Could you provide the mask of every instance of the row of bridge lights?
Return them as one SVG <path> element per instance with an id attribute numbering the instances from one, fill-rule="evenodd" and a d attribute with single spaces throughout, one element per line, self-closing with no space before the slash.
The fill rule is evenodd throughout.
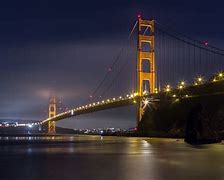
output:
<path id="1" fill-rule="evenodd" d="M 65 111 L 67 112 L 62 113 L 62 115 L 67 113 L 71 113 L 73 115 L 75 110 L 76 111 L 86 109 L 90 107 L 93 107 L 99 105 L 106 104 L 111 102 L 120 101 L 118 100 L 132 99 L 139 95 L 138 93 L 135 93 L 131 94 L 127 94 L 126 97 L 119 96 L 121 97 L 115 98 L 115 97 L 111 99 L 102 100 L 101 102 L 99 101 L 96 103 L 94 103 L 82 106 L 79 107 L 70 111 Z M 194 84 L 195 86 L 203 84 L 205 81 L 205 79 L 201 76 L 200 76 L 196 78 Z M 185 88 L 186 86 L 187 85 L 185 81 L 180 81 L 178 84 L 177 89 L 181 90 Z M 213 79 L 213 82 L 215 82 L 224 78 L 224 74 L 223 73 L 219 73 L 218 75 L 217 73 L 218 79 L 216 78 Z M 166 91 L 167 93 L 172 91 L 172 87 L 170 85 L 166 85 L 164 89 L 165 93 Z M 145 91 L 144 90 L 143 95 L 147 95 L 148 93 L 149 92 Z M 155 89 L 155 93 L 158 93 L 158 89 Z M 133 100 L 133 103 L 136 103 L 136 100 Z M 176 97 L 175 93 L 173 96 L 174 97 Z M 149 103 L 145 103 L 143 104 L 147 104 Z M 56 115 L 56 117 L 58 116 L 60 115 Z M 188 97 L 188 95 L 185 96 Z"/>
<path id="2" fill-rule="evenodd" d="M 201 76 L 200 76 L 196 78 L 194 84 L 194 86 L 201 85 L 205 82 L 205 78 Z M 178 84 L 177 89 L 181 90 L 185 88 L 187 84 L 186 83 L 185 81 L 180 81 Z M 224 74 L 223 73 L 219 73 L 218 75 L 217 73 L 218 78 L 215 78 L 211 81 L 215 82 L 219 80 L 222 80 L 224 78 Z M 172 89 L 170 85 L 169 84 L 165 86 L 164 91 L 166 92 L 170 92 Z"/>
<path id="3" fill-rule="evenodd" d="M 213 82 L 215 82 L 221 79 L 223 79 L 224 75 L 223 73 L 219 73 L 218 76 L 219 79 L 215 78 L 214 77 Z"/>
<path id="4" fill-rule="evenodd" d="M 126 97 L 119 96 L 121 97 L 115 98 L 115 97 L 111 99 L 102 100 L 101 103 L 99 100 L 96 104 L 95 102 L 91 104 L 85 105 L 78 107 L 75 109 L 73 110 L 75 111 L 82 110 L 87 108 L 92 107 L 99 105 L 106 104 L 111 102 L 120 101 L 118 100 L 132 99 L 137 96 L 138 96 L 138 93 L 135 93 L 131 94 L 127 94 Z M 136 103 L 135 99 L 133 102 Z"/>
<path id="5" fill-rule="evenodd" d="M 195 86 L 200 85 L 204 83 L 204 78 L 200 76 L 201 77 L 196 78 L 194 84 Z M 187 84 L 185 81 L 180 81 L 177 86 L 177 89 L 181 90 L 185 88 Z M 172 89 L 170 85 L 166 85 L 164 89 L 165 92 L 170 92 Z"/>
<path id="6" fill-rule="evenodd" d="M 104 100 L 100 102 L 94 103 L 87 105 L 76 108 L 75 110 L 80 110 L 85 108 L 92 107 L 94 106 L 103 104 L 108 103 L 112 101 L 120 100 L 124 100 L 125 98 L 124 99 L 121 95 L 118 99 L 114 98 L 110 100 L 111 99 Z M 195 79 L 194 86 L 200 85 L 204 83 L 205 82 L 205 78 L 201 76 L 200 76 Z M 187 85 L 186 81 L 180 81 L 178 84 L 177 89 L 181 90 L 184 89 Z M 138 96 L 138 93 L 135 93 L 131 94 L 127 94 L 126 97 L 130 99 L 134 98 L 134 97 Z M 165 92 L 169 92 L 173 89 L 172 88 L 169 84 L 165 86 L 164 90 Z M 219 73 L 218 76 L 220 79 L 224 77 L 224 74 L 223 73 Z M 147 95 L 148 93 L 149 92 L 145 91 L 144 90 L 143 95 Z M 215 78 L 214 77 L 213 82 L 220 80 Z M 158 89 L 156 87 L 155 92 L 156 93 L 158 93 Z M 135 103 L 136 103 L 135 99 L 134 102 Z M 188 96 L 187 94 L 186 97 Z M 175 95 L 174 96 L 175 98 Z"/>
<path id="7" fill-rule="evenodd" d="M 72 115 L 74 115 L 74 112 L 78 111 L 92 107 L 98 106 L 99 105 L 106 104 L 108 103 L 117 101 L 122 100 L 132 99 L 138 96 L 138 93 L 131 93 L 133 94 L 128 94 L 124 97 L 120 96 L 121 97 L 115 98 L 115 97 L 111 99 L 102 100 L 101 103 L 99 100 L 96 104 L 95 102 L 91 104 L 81 106 L 71 110 L 55 115 L 57 116 L 51 117 L 49 118 L 44 121 L 40 122 L 40 124 L 42 124 L 47 121 L 51 120 L 53 118 L 57 117 L 70 113 Z M 133 100 L 133 103 L 136 103 L 136 100 Z M 34 125 L 36 125 L 35 123 Z"/>

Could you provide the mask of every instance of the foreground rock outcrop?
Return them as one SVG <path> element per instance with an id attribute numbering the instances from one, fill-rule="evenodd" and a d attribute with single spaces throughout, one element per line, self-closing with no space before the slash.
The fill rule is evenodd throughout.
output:
<path id="1" fill-rule="evenodd" d="M 167 137 L 185 138 L 185 141 L 192 144 L 197 143 L 208 143 L 217 142 L 224 138 L 224 82 L 220 82 L 217 84 L 206 84 L 200 87 L 192 87 L 181 93 L 175 92 L 173 93 L 179 94 L 174 98 L 167 95 L 159 95 L 160 101 L 152 104 L 147 107 L 144 114 L 141 122 L 138 127 L 138 129 L 142 135 L 146 136 Z"/>

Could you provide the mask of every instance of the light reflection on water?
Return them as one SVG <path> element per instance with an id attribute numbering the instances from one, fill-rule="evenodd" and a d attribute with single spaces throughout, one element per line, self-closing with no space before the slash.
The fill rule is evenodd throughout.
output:
<path id="1" fill-rule="evenodd" d="M 94 179 L 120 179 L 125 180 L 154 179 L 158 180 L 169 179 L 220 179 L 224 178 L 223 174 L 224 170 L 224 147 L 222 143 L 218 144 L 198 146 L 192 146 L 185 143 L 181 140 L 169 139 L 142 138 L 109 137 L 93 136 L 41 136 L 37 137 L 0 137 L 0 163 L 1 169 L 0 180 L 20 179 L 24 180 L 41 179 Z"/>

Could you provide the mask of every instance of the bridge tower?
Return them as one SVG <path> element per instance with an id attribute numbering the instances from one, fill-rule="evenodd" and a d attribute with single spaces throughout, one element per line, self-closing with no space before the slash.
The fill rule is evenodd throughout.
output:
<path id="1" fill-rule="evenodd" d="M 56 97 L 50 97 L 49 102 L 49 118 L 56 116 Z M 49 121 L 48 124 L 48 132 L 49 134 L 53 134 L 56 133 L 55 125 L 55 121 Z"/>
<path id="2" fill-rule="evenodd" d="M 137 85 L 136 89 L 140 97 L 141 97 L 146 93 L 155 93 L 156 89 L 156 80 L 155 63 L 155 59 L 154 44 L 155 46 L 154 39 L 154 20 L 144 20 L 140 18 L 142 17 L 138 17 L 138 32 L 137 53 Z M 137 123 L 138 125 L 141 120 L 144 112 L 143 106 L 143 102 L 139 100 L 139 103 L 137 107 Z"/>

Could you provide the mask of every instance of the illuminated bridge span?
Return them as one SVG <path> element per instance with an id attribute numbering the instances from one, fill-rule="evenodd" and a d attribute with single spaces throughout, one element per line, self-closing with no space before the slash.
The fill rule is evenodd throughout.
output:
<path id="1" fill-rule="evenodd" d="M 103 101 L 93 102 L 93 103 L 81 106 L 67 111 L 56 115 L 45 120 L 41 121 L 41 124 L 51 121 L 58 121 L 62 119 L 69 118 L 73 116 L 77 116 L 83 114 L 99 111 L 107 109 L 109 109 L 126 106 L 135 104 L 141 99 L 139 98 L 144 98 L 137 95 L 139 94 L 134 93 L 136 94 L 129 94 L 124 97 L 121 96 L 116 98 L 101 100 Z"/>
<path id="2" fill-rule="evenodd" d="M 62 113 L 57 113 L 57 105 L 56 98 L 51 98 L 49 104 L 49 118 L 43 120 L 35 124 L 43 124 L 48 123 L 48 133 L 55 133 L 55 122 L 64 119 L 74 116 L 107 109 L 131 105 L 137 106 L 137 124 L 139 124 L 144 113 L 145 105 L 152 101 L 157 101 L 154 95 L 161 92 L 169 93 L 174 97 L 176 96 L 174 92 L 183 91 L 189 85 L 197 86 L 209 81 L 214 83 L 224 78 L 223 70 L 224 64 L 224 50 L 211 45 L 206 41 L 201 42 L 175 31 L 171 28 L 163 25 L 153 20 L 144 20 L 139 16 L 130 32 L 128 38 L 111 65 L 108 68 L 107 72 L 94 91 L 90 94 L 88 99 L 81 106 L 64 110 Z M 137 28 L 137 49 L 136 46 L 136 39 L 132 36 Z M 127 96 L 119 97 L 120 94 L 126 94 L 129 92 Z M 117 97 L 115 98 L 107 98 L 109 97 Z"/>

